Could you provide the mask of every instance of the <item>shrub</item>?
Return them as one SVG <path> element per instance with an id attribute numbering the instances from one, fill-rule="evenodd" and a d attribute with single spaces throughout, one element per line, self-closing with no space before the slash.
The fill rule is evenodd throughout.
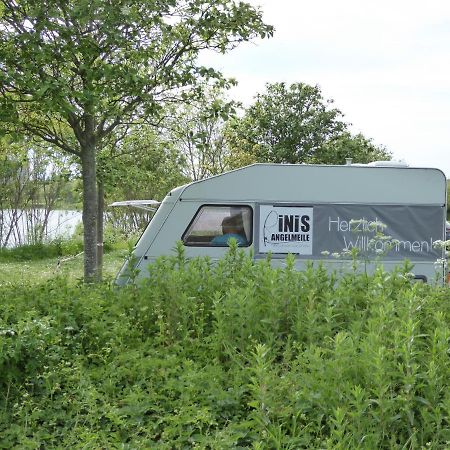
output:
<path id="1" fill-rule="evenodd" d="M 174 257 L 162 258 L 150 268 L 151 277 L 141 285 L 115 289 L 110 286 L 71 286 L 62 277 L 35 287 L 20 285 L 7 287 L 1 292 L 0 311 L 0 448 L 191 448 L 232 449 L 239 448 L 444 449 L 450 446 L 450 366 L 448 355 L 450 336 L 450 289 L 410 283 L 402 273 L 388 274 L 379 269 L 373 276 L 349 274 L 338 282 L 321 267 L 310 266 L 303 272 L 296 272 L 290 257 L 284 269 L 272 269 L 268 260 L 257 263 L 236 248 L 231 248 L 225 259 L 214 265 L 205 257 L 188 261 L 181 251 Z"/>

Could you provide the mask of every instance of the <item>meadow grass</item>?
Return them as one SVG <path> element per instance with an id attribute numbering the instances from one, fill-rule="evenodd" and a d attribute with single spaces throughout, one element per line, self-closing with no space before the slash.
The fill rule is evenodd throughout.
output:
<path id="1" fill-rule="evenodd" d="M 83 254 L 79 253 L 74 255 L 54 256 L 43 258 L 31 257 L 30 259 L 18 258 L 14 255 L 0 257 L 0 287 L 6 284 L 38 284 L 52 279 L 56 277 L 64 277 L 69 281 L 76 282 L 82 279 L 83 275 Z M 117 249 L 105 253 L 104 258 L 103 273 L 105 280 L 109 281 L 114 278 L 128 254 L 128 250 L 121 249 Z"/>
<path id="2" fill-rule="evenodd" d="M 181 247 L 175 257 L 162 258 L 150 268 L 150 278 L 141 285 L 116 289 L 109 282 L 89 287 L 62 274 L 37 283 L 5 283 L 0 294 L 0 448 L 169 449 L 446 449 L 450 448 L 450 289 L 411 283 L 402 271 L 388 274 L 379 269 L 372 276 L 350 272 L 338 280 L 319 266 L 298 273 L 290 256 L 284 269 L 273 269 L 268 261 L 255 262 L 235 247 L 217 265 L 204 258 L 187 261 Z"/>

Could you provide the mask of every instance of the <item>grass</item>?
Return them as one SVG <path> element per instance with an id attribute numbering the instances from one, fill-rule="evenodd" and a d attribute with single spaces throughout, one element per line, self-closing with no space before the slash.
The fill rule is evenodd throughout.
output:
<path id="1" fill-rule="evenodd" d="M 69 256 L 52 257 L 41 259 L 18 260 L 14 258 L 0 258 L 0 287 L 6 284 L 38 284 L 52 279 L 58 276 L 66 277 L 73 282 L 82 279 L 83 275 L 83 254 Z M 115 277 L 126 257 L 129 251 L 122 249 L 108 251 L 104 256 L 104 261 L 103 272 L 105 280 L 110 280 Z"/>

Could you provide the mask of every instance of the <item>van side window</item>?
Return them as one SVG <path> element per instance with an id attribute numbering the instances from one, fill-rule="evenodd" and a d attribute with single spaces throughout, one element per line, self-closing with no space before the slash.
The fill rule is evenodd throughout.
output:
<path id="1" fill-rule="evenodd" d="M 230 238 L 234 238 L 241 247 L 249 246 L 252 241 L 252 208 L 248 206 L 227 205 L 204 205 L 199 209 L 183 235 L 182 240 L 185 245 L 192 246 L 226 247 Z"/>

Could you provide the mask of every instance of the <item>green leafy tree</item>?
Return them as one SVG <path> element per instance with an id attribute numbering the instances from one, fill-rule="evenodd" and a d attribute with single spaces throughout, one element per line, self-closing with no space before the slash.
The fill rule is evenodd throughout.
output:
<path id="1" fill-rule="evenodd" d="M 151 199 L 162 200 L 171 189 L 190 181 L 182 174 L 184 161 L 181 155 L 161 137 L 153 127 L 147 126 L 134 126 L 127 136 L 117 145 L 103 150 L 99 159 L 99 174 L 104 184 L 105 198 L 108 201 L 143 199 Z"/>
<path id="2" fill-rule="evenodd" d="M 227 100 L 222 89 L 205 85 L 204 93 L 199 99 L 188 104 L 182 104 L 171 108 L 167 111 L 165 119 L 162 123 L 162 132 L 184 158 L 184 167 L 183 174 L 190 179 L 195 181 L 224 172 L 227 167 L 227 148 L 224 142 L 223 130 L 227 121 L 235 115 L 236 108 L 240 105 L 236 102 Z"/>
<path id="3" fill-rule="evenodd" d="M 98 203 L 97 258 L 98 264 L 97 271 L 100 276 L 102 272 L 104 233 L 105 202 L 119 200 L 142 199 L 162 199 L 173 187 L 183 184 L 188 181 L 182 174 L 182 166 L 183 158 L 169 145 L 158 136 L 155 127 L 148 125 L 143 124 L 132 126 L 128 128 L 125 136 L 112 136 L 108 144 L 98 154 L 97 170 Z M 118 228 L 128 234 L 142 229 L 144 223 L 148 223 L 149 217 L 135 211 L 130 213 L 122 209 L 117 214 L 109 210 L 107 215 Z"/>
<path id="4" fill-rule="evenodd" d="M 237 165 L 253 162 L 298 163 L 311 161 L 317 151 L 327 142 L 341 135 L 347 129 L 347 124 L 342 121 L 343 115 L 338 109 L 332 107 L 332 100 L 324 100 L 319 86 L 312 86 L 302 83 L 295 83 L 289 86 L 284 83 L 266 84 L 266 92 L 257 95 L 255 103 L 246 110 L 244 116 L 231 122 L 227 130 L 227 141 Z"/>
<path id="5" fill-rule="evenodd" d="M 137 117 L 154 120 L 163 103 L 187 99 L 200 79 L 214 78 L 226 84 L 218 72 L 198 65 L 197 56 L 201 50 L 211 49 L 226 53 L 240 42 L 271 35 L 272 27 L 264 24 L 260 12 L 244 2 L 236 3 L 232 0 L 188 0 L 156 1 L 150 0 L 118 0 L 114 2 L 103 0 L 19 0 L 0 0 L 0 122 L 3 128 L 29 133 L 46 141 L 77 157 L 80 162 L 83 182 L 84 264 L 85 281 L 96 280 L 97 252 L 97 155 L 115 130 L 135 121 Z"/>
<path id="6" fill-rule="evenodd" d="M 182 174 L 184 159 L 176 150 L 158 135 L 154 127 L 142 125 L 132 127 L 120 142 L 105 147 L 100 154 L 98 159 L 99 203 L 104 201 L 109 202 L 120 200 L 149 199 L 162 200 L 171 189 L 190 181 Z M 106 216 L 109 223 L 125 237 L 141 232 L 150 219 L 149 215 L 133 208 L 108 208 Z M 98 224 L 98 242 L 103 244 L 103 221 L 104 217 L 103 206 L 99 209 Z M 98 250 L 99 272 L 102 272 L 103 246 L 99 246 Z"/>
<path id="7" fill-rule="evenodd" d="M 54 150 L 42 145 L 42 142 L 28 139 L 17 139 L 13 142 L 8 136 L 2 136 L 0 140 L 0 248 L 13 244 L 20 244 L 42 243 L 47 236 L 49 220 L 51 214 L 61 202 L 69 176 L 66 166 L 68 157 L 60 154 L 56 155 Z"/>
<path id="8" fill-rule="evenodd" d="M 353 163 L 367 163 L 378 160 L 390 160 L 393 155 L 382 146 L 378 146 L 374 144 L 372 140 L 365 137 L 360 133 L 353 135 L 347 131 L 338 137 L 324 143 L 314 154 L 310 161 L 311 163 L 324 164 L 344 164 L 347 158 L 351 158 Z"/>
<path id="9" fill-rule="evenodd" d="M 352 135 L 348 130 L 348 124 L 344 122 L 342 113 L 332 106 L 333 101 L 323 99 L 319 86 L 311 86 L 301 83 L 295 83 L 288 87 L 283 83 L 267 84 L 265 93 L 257 95 L 255 103 L 248 108 L 242 118 L 231 120 L 226 127 L 225 135 L 230 151 L 227 161 L 229 167 L 238 167 L 257 162 L 296 163 L 343 164 L 347 158 L 352 158 L 353 162 L 366 163 L 376 160 L 390 160 L 392 155 L 383 147 L 375 145 L 372 141 L 361 134 Z"/>

